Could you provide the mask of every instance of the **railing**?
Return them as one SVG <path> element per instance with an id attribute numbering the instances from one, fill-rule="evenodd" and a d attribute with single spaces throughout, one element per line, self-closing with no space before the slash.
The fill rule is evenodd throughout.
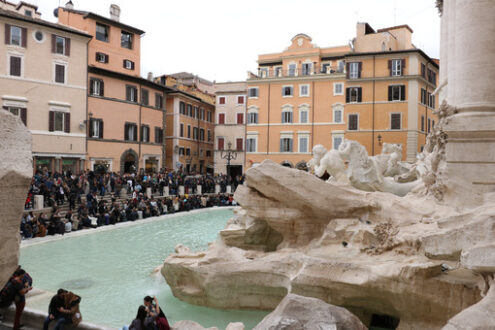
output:
<path id="1" fill-rule="evenodd" d="M 345 73 L 345 66 L 338 66 L 320 65 L 322 66 L 300 67 L 292 69 L 284 70 L 281 67 L 277 68 L 266 68 L 260 67 L 257 74 L 251 74 L 250 79 L 278 78 L 287 77 L 298 77 L 303 76 L 322 75 L 341 74 Z"/>

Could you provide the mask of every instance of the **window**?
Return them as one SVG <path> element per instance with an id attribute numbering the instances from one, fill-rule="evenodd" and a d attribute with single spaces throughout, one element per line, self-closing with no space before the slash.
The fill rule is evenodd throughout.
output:
<path id="1" fill-rule="evenodd" d="M 200 120 L 205 120 L 205 111 L 202 107 L 200 110 Z"/>
<path id="2" fill-rule="evenodd" d="M 275 77 L 282 77 L 282 67 L 278 66 L 280 67 L 275 67 L 274 69 L 274 73 Z"/>
<path id="3" fill-rule="evenodd" d="M 342 73 L 344 72 L 345 65 L 345 61 L 343 60 L 342 60 L 338 62 L 338 67 L 337 72 Z"/>
<path id="4" fill-rule="evenodd" d="M 194 140 L 198 140 L 199 136 L 198 131 L 198 129 L 199 128 L 195 127 L 193 129 L 193 138 Z"/>
<path id="5" fill-rule="evenodd" d="M 297 69 L 297 65 L 295 64 L 289 64 L 288 69 L 288 75 L 291 76 L 296 76 L 297 72 L 296 73 Z"/>
<path id="6" fill-rule="evenodd" d="M 68 56 L 69 49 L 69 44 L 70 40 L 60 36 L 52 35 L 53 49 L 52 53 L 64 55 Z"/>
<path id="7" fill-rule="evenodd" d="M 90 78 L 90 93 L 91 95 L 100 96 L 104 96 L 104 85 L 103 80 L 94 78 Z"/>
<path id="8" fill-rule="evenodd" d="M 341 135 L 336 135 L 332 137 L 332 146 L 334 150 L 338 150 L 339 147 L 343 141 L 343 136 Z"/>
<path id="9" fill-rule="evenodd" d="M 401 128 L 401 113 L 392 113 L 390 117 L 391 125 L 391 129 L 394 130 L 400 130 Z"/>
<path id="10" fill-rule="evenodd" d="M 305 96 L 309 96 L 309 85 L 305 84 L 303 85 L 299 85 L 299 96 L 303 97 Z"/>
<path id="11" fill-rule="evenodd" d="M 436 85 L 436 73 L 433 71 L 429 69 L 427 69 L 427 78 L 429 82 L 435 85 Z"/>
<path id="12" fill-rule="evenodd" d="M 149 104 L 149 91 L 146 89 L 142 89 L 141 92 L 141 103 L 146 106 L 150 105 Z"/>
<path id="13" fill-rule="evenodd" d="M 343 111 L 342 109 L 334 109 L 333 112 L 333 122 L 336 123 L 342 123 Z"/>
<path id="14" fill-rule="evenodd" d="M 435 122 L 436 121 L 432 120 L 432 124 L 430 125 L 432 125 L 432 129 L 436 128 L 435 127 Z"/>
<path id="15" fill-rule="evenodd" d="M 190 156 L 191 154 L 191 149 L 190 148 L 186 148 L 186 156 Z"/>
<path id="16" fill-rule="evenodd" d="M 225 104 L 225 98 L 226 97 L 223 96 L 219 97 L 219 104 Z"/>
<path id="17" fill-rule="evenodd" d="M 299 110 L 299 122 L 302 123 L 308 123 L 308 121 L 309 111 L 306 109 L 303 109 Z"/>
<path id="18" fill-rule="evenodd" d="M 25 43 L 24 39 L 26 39 L 25 34 L 27 29 L 15 26 L 5 25 L 6 32 L 6 40 L 10 40 L 10 45 L 13 45 L 25 47 Z M 8 36 L 8 32 L 10 29 L 10 38 L 7 38 Z M 23 34 L 24 31 L 24 36 Z"/>
<path id="19" fill-rule="evenodd" d="M 32 17 L 32 11 L 30 10 L 25 10 L 24 12 L 25 16 Z"/>
<path id="20" fill-rule="evenodd" d="M 212 151 L 208 150 L 206 152 L 206 157 L 211 157 L 211 152 Z"/>
<path id="21" fill-rule="evenodd" d="M 133 123 L 126 123 L 125 126 L 125 134 L 124 139 L 127 141 L 137 141 L 137 125 Z"/>
<path id="22" fill-rule="evenodd" d="M 155 137 L 154 142 L 157 143 L 163 143 L 163 129 L 160 127 L 155 127 Z"/>
<path id="23" fill-rule="evenodd" d="M 424 79 L 426 76 L 426 67 L 424 63 L 421 63 L 421 75 Z"/>
<path id="24" fill-rule="evenodd" d="M 431 131 L 431 119 L 428 119 L 427 122 L 427 132 L 430 133 Z"/>
<path id="25" fill-rule="evenodd" d="M 208 142 L 211 142 L 212 141 L 212 137 L 211 130 L 208 130 Z"/>
<path id="26" fill-rule="evenodd" d="M 100 41 L 106 42 L 110 41 L 108 39 L 109 33 L 108 35 L 109 28 L 107 25 L 99 24 L 101 23 L 96 23 L 96 39 Z"/>
<path id="27" fill-rule="evenodd" d="M 185 104 L 184 102 L 180 102 L 179 106 L 180 110 L 180 114 L 181 114 L 185 115 L 186 113 L 186 109 Z"/>
<path id="28" fill-rule="evenodd" d="M 282 96 L 284 97 L 293 96 L 293 87 L 291 86 L 283 86 L 282 89 Z"/>
<path id="29" fill-rule="evenodd" d="M 218 116 L 218 124 L 225 124 L 225 113 L 219 113 Z"/>
<path id="30" fill-rule="evenodd" d="M 361 77 L 361 69 L 362 65 L 361 62 L 351 62 L 346 64 L 348 64 L 348 78 L 351 79 L 356 79 Z"/>
<path id="31" fill-rule="evenodd" d="M 424 132 L 425 130 L 425 117 L 423 116 L 421 116 L 421 131 Z"/>
<path id="32" fill-rule="evenodd" d="M 428 94 L 428 106 L 431 108 L 435 108 L 435 95 L 433 95 L 429 93 Z"/>
<path id="33" fill-rule="evenodd" d="M 303 63 L 302 66 L 302 75 L 310 75 L 311 73 L 312 64 L 310 63 Z"/>
<path id="34" fill-rule="evenodd" d="M 41 42 L 43 40 L 44 36 L 44 34 L 40 31 L 36 31 L 34 37 L 35 35 L 35 39 L 39 42 Z"/>
<path id="35" fill-rule="evenodd" d="M 205 141 L 205 131 L 202 127 L 199 131 L 199 140 L 201 141 Z"/>
<path id="36" fill-rule="evenodd" d="M 103 120 L 99 119 L 90 119 L 89 136 L 92 138 L 103 138 Z"/>
<path id="37" fill-rule="evenodd" d="M 390 76 L 402 76 L 403 74 L 403 70 L 405 67 L 405 60 L 403 59 L 395 59 L 393 60 L 389 60 L 388 63 L 389 68 Z"/>
<path id="38" fill-rule="evenodd" d="M 258 139 L 251 137 L 248 136 L 246 140 L 246 151 L 249 152 L 256 152 L 256 140 Z"/>
<path id="39" fill-rule="evenodd" d="M 258 113 L 256 112 L 248 112 L 247 117 L 247 123 L 250 124 L 257 124 L 258 122 Z"/>
<path id="40" fill-rule="evenodd" d="M 333 84 L 334 90 L 334 95 L 343 95 L 343 83 L 335 83 Z"/>
<path id="41" fill-rule="evenodd" d="M 243 144 L 244 146 L 243 139 L 241 138 L 237 138 L 236 141 L 236 150 L 238 151 L 242 151 L 243 149 Z"/>
<path id="42" fill-rule="evenodd" d="M 244 124 L 244 114 L 242 113 L 237 113 L 237 124 Z"/>
<path id="43" fill-rule="evenodd" d="M 260 76 L 261 78 L 265 78 L 268 77 L 268 72 L 269 74 L 268 68 L 259 68 Z"/>
<path id="44" fill-rule="evenodd" d="M 184 137 L 184 125 L 182 122 L 180 125 L 180 137 Z"/>
<path id="45" fill-rule="evenodd" d="M 292 152 L 293 150 L 293 139 L 290 137 L 282 137 L 280 140 L 280 152 Z"/>
<path id="46" fill-rule="evenodd" d="M 25 126 L 26 124 L 27 126 L 27 110 L 26 108 L 10 107 L 4 107 L 6 106 L 2 107 L 7 111 L 8 111 L 12 114 L 21 118 L 21 119 Z"/>
<path id="47" fill-rule="evenodd" d="M 179 156 L 184 156 L 185 154 L 185 149 L 182 147 L 180 147 L 179 150 Z"/>
<path id="48" fill-rule="evenodd" d="M 155 93 L 155 107 L 158 109 L 162 109 L 163 107 L 163 95 L 160 93 Z"/>
<path id="49" fill-rule="evenodd" d="M 249 93 L 249 98 L 257 98 L 259 94 L 258 92 L 258 88 L 256 87 L 252 87 L 248 89 Z"/>
<path id="50" fill-rule="evenodd" d="M 421 88 L 421 104 L 427 105 L 428 104 L 427 101 L 427 91 L 425 89 Z"/>
<path id="51" fill-rule="evenodd" d="M 349 114 L 348 119 L 348 130 L 358 130 L 358 115 L 356 114 Z"/>
<path id="52" fill-rule="evenodd" d="M 189 117 L 193 117 L 192 110 L 193 109 L 191 104 L 187 104 L 187 114 Z"/>
<path id="53" fill-rule="evenodd" d="M 22 58 L 17 56 L 10 56 L 9 61 L 10 59 L 10 68 L 9 75 L 11 76 L 15 76 L 20 77 L 22 72 L 21 68 Z"/>
<path id="54" fill-rule="evenodd" d="M 55 64 L 55 82 L 64 84 L 65 82 L 65 72 L 66 66 L 64 65 L 59 64 Z"/>
<path id="55" fill-rule="evenodd" d="M 284 110 L 283 112 L 282 110 L 282 116 L 281 123 L 292 123 L 292 111 L 288 110 Z"/>
<path id="56" fill-rule="evenodd" d="M 244 96 L 238 96 L 237 99 L 237 104 L 244 104 Z"/>
<path id="57" fill-rule="evenodd" d="M 331 68 L 331 64 L 329 63 L 323 63 L 321 67 L 320 73 L 330 73 Z"/>
<path id="58" fill-rule="evenodd" d="M 149 140 L 150 134 L 150 130 L 148 125 L 141 125 L 141 142 L 149 142 L 150 138 Z"/>
<path id="59" fill-rule="evenodd" d="M 207 111 L 207 120 L 208 122 L 212 122 L 212 115 L 211 111 Z"/>
<path id="60" fill-rule="evenodd" d="M 66 112 L 54 111 L 50 111 L 49 114 L 49 131 L 54 132 L 54 131 L 58 131 L 68 133 L 70 133 L 70 113 Z"/>
<path id="61" fill-rule="evenodd" d="M 126 69 L 130 70 L 134 70 L 135 66 L 134 67 L 134 62 L 126 59 L 124 60 L 123 61 L 123 67 Z"/>
<path id="62" fill-rule="evenodd" d="M 132 39 L 133 35 L 130 33 L 125 31 L 121 31 L 121 47 L 129 49 L 132 49 Z"/>
<path id="63" fill-rule="evenodd" d="M 199 109 L 198 107 L 194 107 L 194 117 L 197 119 L 199 119 Z"/>
<path id="64" fill-rule="evenodd" d="M 218 150 L 224 150 L 224 138 L 220 137 L 218 139 Z"/>
<path id="65" fill-rule="evenodd" d="M 300 136 L 299 139 L 299 152 L 302 153 L 307 153 L 308 151 L 308 137 L 306 136 Z"/>
<path id="66" fill-rule="evenodd" d="M 187 127 L 187 138 L 191 138 L 191 127 L 189 124 Z"/>
<path id="67" fill-rule="evenodd" d="M 100 52 L 96 52 L 96 61 L 102 63 L 108 63 L 108 59 L 109 59 L 108 55 Z"/>
<path id="68" fill-rule="evenodd" d="M 388 101 L 403 101 L 406 99 L 405 94 L 405 85 L 390 85 L 392 86 L 388 86 Z"/>
<path id="69" fill-rule="evenodd" d="M 358 102 L 362 102 L 362 88 L 360 87 L 348 87 L 350 88 L 346 88 L 346 102 L 349 103 Z"/>
<path id="70" fill-rule="evenodd" d="M 126 88 L 126 100 L 132 102 L 137 102 L 137 88 L 134 86 L 127 85 Z"/>

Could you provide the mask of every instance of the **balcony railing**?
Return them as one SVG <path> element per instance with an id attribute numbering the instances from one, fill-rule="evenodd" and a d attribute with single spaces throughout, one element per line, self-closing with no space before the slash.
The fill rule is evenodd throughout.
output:
<path id="1" fill-rule="evenodd" d="M 251 73 L 249 79 L 277 78 L 290 77 L 310 76 L 315 75 L 322 75 L 341 74 L 345 73 L 345 66 L 337 66 L 321 65 L 323 66 L 300 67 L 294 69 L 282 70 L 282 68 L 258 68 L 257 74 Z"/>

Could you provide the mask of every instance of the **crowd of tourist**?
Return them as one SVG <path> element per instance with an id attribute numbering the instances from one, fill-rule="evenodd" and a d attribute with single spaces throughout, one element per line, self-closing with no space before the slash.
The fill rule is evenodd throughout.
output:
<path id="1" fill-rule="evenodd" d="M 26 207 L 31 207 L 33 195 L 40 194 L 44 196 L 45 206 L 50 207 L 51 211 L 34 215 L 32 211 L 24 215 L 22 219 L 20 228 L 21 234 L 24 239 L 49 235 L 62 234 L 80 229 L 93 228 L 128 221 L 134 221 L 160 215 L 216 206 L 229 206 L 236 205 L 232 194 L 226 194 L 227 186 L 231 185 L 233 192 L 243 181 L 243 177 L 239 176 L 233 180 L 224 175 L 187 175 L 181 172 L 168 171 L 155 174 L 130 174 L 121 176 L 114 173 L 98 173 L 87 171 L 77 176 L 70 173 L 51 175 L 46 171 L 36 173 L 33 179 L 26 203 Z M 66 202 L 70 204 L 67 212 L 62 212 L 60 206 Z M 184 194 L 179 196 L 179 186 L 184 186 Z M 163 196 L 164 187 L 168 187 L 169 195 Z M 150 189 L 155 197 L 149 197 L 145 192 Z M 220 185 L 220 193 L 215 193 L 215 185 Z M 197 194 L 199 184 L 202 188 L 202 195 Z M 103 196 L 111 196 L 104 200 Z"/>

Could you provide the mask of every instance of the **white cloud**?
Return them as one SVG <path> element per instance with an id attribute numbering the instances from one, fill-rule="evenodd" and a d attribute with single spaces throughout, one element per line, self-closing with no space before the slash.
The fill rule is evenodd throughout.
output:
<path id="1" fill-rule="evenodd" d="M 257 55 L 266 53 L 279 52 L 290 44 L 290 40 L 296 33 L 305 33 L 311 36 L 314 43 L 322 47 L 346 44 L 355 36 L 356 21 L 367 22 L 375 29 L 396 25 L 407 24 L 414 30 L 413 43 L 432 57 L 439 58 L 439 28 L 440 22 L 434 0 L 288 0 L 183 0 L 179 1 L 165 0 L 73 0 L 76 9 L 91 11 L 100 15 L 108 17 L 110 3 L 117 3 L 121 8 L 121 22 L 147 31 L 142 40 L 141 59 L 141 70 L 143 77 L 151 70 L 155 75 L 185 71 L 192 72 L 212 81 L 242 80 L 246 79 L 246 70 L 255 71 L 257 66 Z M 38 0 L 38 5 L 44 19 L 56 21 L 52 14 L 57 5 L 65 5 L 65 0 Z"/>

